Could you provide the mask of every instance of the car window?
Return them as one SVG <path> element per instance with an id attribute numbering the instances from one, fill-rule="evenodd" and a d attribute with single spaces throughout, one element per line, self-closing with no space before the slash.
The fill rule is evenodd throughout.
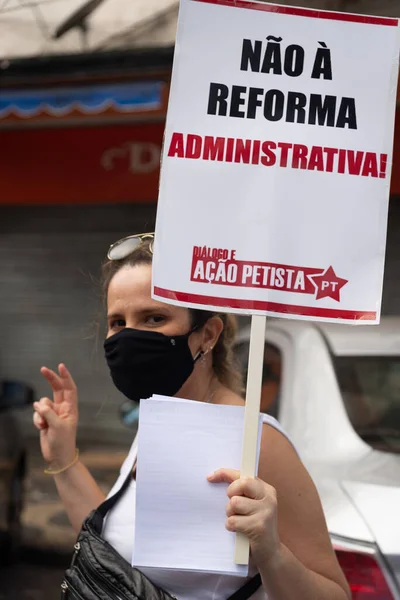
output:
<path id="1" fill-rule="evenodd" d="M 334 358 L 337 376 L 346 409 L 353 426 L 362 439 L 377 450 L 400 453 L 400 357 L 378 357 L 340 356 Z"/>
<path id="2" fill-rule="evenodd" d="M 264 360 L 261 399 L 261 411 L 270 415 L 276 418 L 278 418 L 282 372 L 282 354 L 278 347 L 270 343 L 266 343 L 264 349 Z M 245 385 L 247 381 L 247 375 L 249 344 L 248 342 L 242 342 L 237 345 L 235 349 L 236 356 L 239 362 L 244 377 Z"/>

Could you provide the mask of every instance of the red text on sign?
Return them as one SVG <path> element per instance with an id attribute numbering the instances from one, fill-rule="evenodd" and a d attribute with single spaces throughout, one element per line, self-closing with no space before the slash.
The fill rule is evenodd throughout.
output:
<path id="1" fill-rule="evenodd" d="M 388 154 L 379 154 L 375 152 L 300 144 L 296 143 L 257 140 L 225 137 L 205 136 L 194 134 L 185 134 L 174 132 L 171 138 L 167 155 L 172 158 L 177 158 L 234 163 L 306 170 L 376 178 L 387 178 Z"/>
<path id="2" fill-rule="evenodd" d="M 199 283 L 256 288 L 315 295 L 317 300 L 327 297 L 340 301 L 340 291 L 348 281 L 337 276 L 332 267 L 326 269 L 292 266 L 260 262 L 235 260 L 235 250 L 209 248 L 205 246 L 196 246 L 193 250 L 191 273 L 191 281 Z"/>

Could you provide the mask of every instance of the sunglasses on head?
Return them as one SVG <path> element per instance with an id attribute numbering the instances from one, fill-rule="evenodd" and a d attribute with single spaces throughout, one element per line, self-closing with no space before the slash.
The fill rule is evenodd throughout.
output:
<path id="1" fill-rule="evenodd" d="M 109 260 L 122 260 L 135 250 L 140 244 L 150 239 L 149 247 L 149 251 L 153 254 L 154 232 L 144 233 L 132 235 L 123 238 L 117 241 L 110 246 L 108 251 L 107 256 Z"/>

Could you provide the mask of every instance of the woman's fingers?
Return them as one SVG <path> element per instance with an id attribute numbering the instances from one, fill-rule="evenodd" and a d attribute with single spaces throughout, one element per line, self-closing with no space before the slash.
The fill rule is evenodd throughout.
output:
<path id="1" fill-rule="evenodd" d="M 244 496 L 256 499 L 263 497 L 263 482 L 257 478 L 249 477 L 240 477 L 240 471 L 227 468 L 222 469 L 219 469 L 207 477 L 208 481 L 212 483 L 226 483 L 230 484 L 227 490 L 227 495 L 231 498 L 234 496 Z"/>
<path id="2" fill-rule="evenodd" d="M 42 398 L 39 402 L 34 403 L 33 407 L 38 414 L 45 422 L 48 426 L 55 427 L 59 425 L 60 420 L 54 410 L 53 405 L 50 399 L 46 398 Z"/>
<path id="3" fill-rule="evenodd" d="M 63 384 L 64 389 L 66 389 L 76 391 L 76 385 L 71 375 L 66 366 L 62 363 L 58 366 L 59 373 Z"/>
<path id="4" fill-rule="evenodd" d="M 43 430 L 48 428 L 48 425 L 46 421 L 40 416 L 38 412 L 34 412 L 33 417 L 33 422 L 35 426 L 38 430 Z"/>
<path id="5" fill-rule="evenodd" d="M 234 515 L 249 515 L 254 514 L 257 510 L 257 501 L 241 496 L 233 496 L 227 505 L 226 514 L 228 518 Z"/>
<path id="6" fill-rule="evenodd" d="M 51 408 L 54 409 L 54 405 L 52 401 L 47 397 L 42 397 L 39 402 L 35 402 L 34 405 L 35 407 L 35 404 L 39 406 L 44 407 L 46 406 Z"/>
<path id="7" fill-rule="evenodd" d="M 240 478 L 240 472 L 237 470 L 226 468 L 221 468 L 207 476 L 208 481 L 212 483 L 227 483 L 231 484 L 234 481 Z"/>
<path id="8" fill-rule="evenodd" d="M 264 482 L 257 478 L 246 477 L 242 477 L 231 483 L 227 490 L 227 494 L 229 498 L 233 498 L 235 496 L 244 496 L 248 498 L 257 499 L 261 499 L 265 496 Z"/>
<path id="9" fill-rule="evenodd" d="M 40 401 L 33 404 L 33 407 L 35 411 L 33 417 L 33 421 L 35 426 L 40 430 L 47 429 L 49 425 L 44 415 L 48 409 L 54 410 L 53 407 L 53 402 L 48 398 L 45 397 L 40 399 Z"/>
<path id="10" fill-rule="evenodd" d="M 235 515 L 228 517 L 226 521 L 225 526 L 228 531 L 234 532 L 238 532 L 242 533 L 251 539 L 254 535 L 254 533 L 260 531 L 260 519 L 254 514 L 250 516 Z"/>
<path id="11" fill-rule="evenodd" d="M 54 371 L 46 367 L 41 367 L 41 372 L 51 386 L 53 391 L 55 404 L 60 404 L 65 401 L 73 408 L 76 408 L 77 404 L 77 391 L 75 383 L 71 375 L 66 367 L 62 362 L 58 366 L 58 374 Z"/>
<path id="12" fill-rule="evenodd" d="M 64 403 L 68 405 L 68 409 L 71 414 L 77 414 L 78 408 L 78 397 L 76 385 L 71 375 L 65 365 L 61 363 L 58 368 L 64 386 L 63 399 Z"/>
<path id="13" fill-rule="evenodd" d="M 46 367 L 42 367 L 40 370 L 41 373 L 49 383 L 53 391 L 54 395 L 54 401 L 57 403 L 62 402 L 63 396 L 64 385 L 63 381 L 59 375 L 50 369 Z"/>

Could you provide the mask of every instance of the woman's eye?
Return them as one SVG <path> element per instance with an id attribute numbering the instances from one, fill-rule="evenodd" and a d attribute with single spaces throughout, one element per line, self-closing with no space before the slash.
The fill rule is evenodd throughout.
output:
<path id="1" fill-rule="evenodd" d="M 125 320 L 121 319 L 115 319 L 117 320 L 113 320 L 110 324 L 111 329 L 120 328 L 122 328 L 126 326 L 126 324 Z"/>
<path id="2" fill-rule="evenodd" d="M 158 325 L 164 322 L 165 321 L 165 317 L 161 315 L 151 315 L 146 318 L 146 324 L 153 325 Z"/>

